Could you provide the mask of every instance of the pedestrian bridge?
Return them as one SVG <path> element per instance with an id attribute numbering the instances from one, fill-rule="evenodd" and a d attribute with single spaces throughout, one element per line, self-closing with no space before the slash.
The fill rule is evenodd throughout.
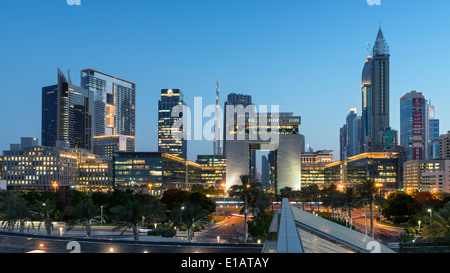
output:
<path id="1" fill-rule="evenodd" d="M 282 204 L 282 208 L 275 213 L 272 223 L 270 227 L 268 237 L 262 251 L 264 253 L 394 253 L 396 252 L 371 237 L 328 220 L 290 205 L 288 199 L 283 199 Z"/>

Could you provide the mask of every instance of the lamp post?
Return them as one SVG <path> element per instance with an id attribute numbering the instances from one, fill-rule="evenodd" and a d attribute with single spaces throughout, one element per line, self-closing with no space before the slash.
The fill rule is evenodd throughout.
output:
<path id="1" fill-rule="evenodd" d="M 224 190 L 224 201 L 225 203 L 226 193 L 226 183 L 222 183 L 221 185 Z"/>
<path id="2" fill-rule="evenodd" d="M 428 209 L 428 211 L 430 214 L 430 226 L 432 223 L 432 210 L 430 209 Z"/>
<path id="3" fill-rule="evenodd" d="M 418 231 L 420 234 L 420 231 L 421 221 L 419 219 L 418 223 L 419 227 Z"/>
<path id="4" fill-rule="evenodd" d="M 180 216 L 180 227 L 182 223 L 182 214 L 184 213 L 181 213 Z M 181 210 L 184 211 L 184 206 L 183 207 L 182 205 Z"/>
<path id="5" fill-rule="evenodd" d="M 55 181 L 52 185 L 54 188 L 55 190 L 55 194 L 56 192 L 58 185 Z"/>
<path id="6" fill-rule="evenodd" d="M 379 196 L 381 199 L 381 189 L 383 185 L 382 183 L 375 183 L 375 188 L 376 186 L 379 190 Z M 379 215 L 380 213 L 379 220 L 381 224 L 381 216 L 382 218 L 381 211 L 381 204 L 379 207 Z"/>
<path id="7" fill-rule="evenodd" d="M 101 225 L 102 227 L 103 219 L 103 205 L 99 208 L 101 208 Z"/>

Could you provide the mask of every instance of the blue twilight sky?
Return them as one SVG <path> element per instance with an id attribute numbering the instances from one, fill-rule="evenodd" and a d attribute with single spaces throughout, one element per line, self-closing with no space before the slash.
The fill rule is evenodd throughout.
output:
<path id="1" fill-rule="evenodd" d="M 230 92 L 250 94 L 257 105 L 280 105 L 280 111 L 292 112 L 302 117 L 301 131 L 306 137 L 306 143 L 314 149 L 333 149 L 336 160 L 339 153 L 339 131 L 350 107 L 361 108 L 361 73 L 367 52 L 367 42 L 374 43 L 380 23 L 391 50 L 391 127 L 399 130 L 399 101 L 401 96 L 411 90 L 421 91 L 436 107 L 437 116 L 441 121 L 441 133 L 450 130 L 450 87 L 448 83 L 450 76 L 449 56 L 450 44 L 450 0 L 381 0 L 381 6 L 369 6 L 366 0 L 120 0 L 81 0 L 81 6 L 69 6 L 65 0 L 0 0 L 0 78 L 1 86 L 0 129 L 0 150 L 9 149 L 9 144 L 19 142 L 21 136 L 41 137 L 41 87 L 56 83 L 58 66 L 66 73 L 69 68 L 74 84 L 79 85 L 79 70 L 93 68 L 135 82 L 137 86 L 137 151 L 157 151 L 157 105 L 161 88 L 180 88 L 184 92 L 187 104 L 193 106 L 194 95 L 203 97 L 203 105 L 214 104 L 217 66 L 220 70 L 221 104 Z M 190 141 L 188 148 L 188 158 L 194 160 L 197 154 L 212 154 L 212 142 Z"/>

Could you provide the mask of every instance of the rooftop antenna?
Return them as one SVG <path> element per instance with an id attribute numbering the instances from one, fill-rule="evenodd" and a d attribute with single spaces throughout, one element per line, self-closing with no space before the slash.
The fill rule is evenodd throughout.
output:
<path id="1" fill-rule="evenodd" d="M 371 54 L 372 48 L 369 41 L 368 43 L 367 41 L 367 58 L 371 57 Z"/>

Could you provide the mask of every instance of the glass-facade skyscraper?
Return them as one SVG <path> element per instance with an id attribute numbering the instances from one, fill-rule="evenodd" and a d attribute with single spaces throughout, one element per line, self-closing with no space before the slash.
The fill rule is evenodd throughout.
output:
<path id="1" fill-rule="evenodd" d="M 403 96 L 400 100 L 400 145 L 407 149 L 407 160 L 413 160 L 428 159 L 428 104 L 421 92 L 411 91 Z"/>
<path id="2" fill-rule="evenodd" d="M 363 69 L 362 78 L 362 123 L 364 150 L 367 152 L 380 152 L 373 143 L 378 133 L 390 127 L 390 121 L 389 117 L 390 113 L 389 101 L 390 97 L 390 50 L 383 33 L 380 27 L 376 40 L 372 50 L 372 56 L 368 56 Z"/>
<path id="3" fill-rule="evenodd" d="M 167 153 L 187 160 L 187 141 L 184 137 L 178 140 L 179 139 L 174 138 L 172 132 L 177 134 L 183 132 L 174 132 L 172 126 L 173 128 L 174 123 L 181 119 L 183 117 L 181 112 L 177 117 L 172 117 L 172 110 L 175 106 L 180 105 L 185 105 L 184 100 L 184 94 L 178 89 L 161 89 L 161 99 L 158 104 L 158 152 L 163 153 Z M 179 130 L 183 131 L 185 126 L 181 126 Z"/>
<path id="4" fill-rule="evenodd" d="M 81 86 L 86 89 L 92 92 L 93 96 L 91 99 L 91 106 L 93 114 L 92 123 L 92 136 L 116 135 L 135 136 L 136 122 L 136 84 L 102 72 L 92 69 L 86 69 L 81 71 Z"/>
<path id="5" fill-rule="evenodd" d="M 58 141 L 62 141 L 70 143 L 70 147 L 75 148 L 91 149 L 91 120 L 92 114 L 90 110 L 90 91 L 86 89 L 79 87 L 73 85 L 70 79 L 70 75 L 66 78 L 60 69 L 58 69 L 58 76 L 56 85 L 47 86 L 42 88 L 42 146 L 55 147 Z"/>
<path id="6" fill-rule="evenodd" d="M 435 116 L 435 107 L 432 105 L 429 105 L 429 129 L 428 127 L 429 135 L 428 139 L 429 145 L 428 144 L 429 155 L 429 159 L 435 159 L 439 158 L 439 142 L 440 128 L 440 124 L 439 120 Z M 431 104 L 431 100 L 430 99 L 430 104 Z"/>

